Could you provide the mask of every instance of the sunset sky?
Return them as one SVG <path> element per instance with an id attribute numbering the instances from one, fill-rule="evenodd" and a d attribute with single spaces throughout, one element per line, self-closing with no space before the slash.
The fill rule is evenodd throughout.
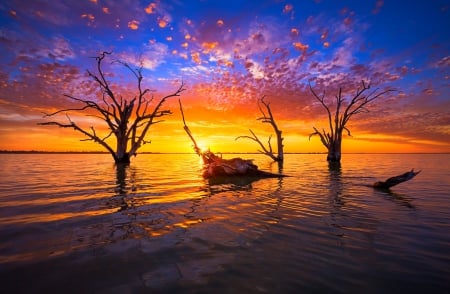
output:
<path id="1" fill-rule="evenodd" d="M 353 136 L 344 138 L 343 152 L 450 152 L 450 1 L 353 1 L 319 0 L 288 1 L 276 0 L 247 1 L 179 0 L 160 1 L 104 0 L 57 1 L 20 1 L 4 0 L 0 5 L 0 150 L 87 151 L 104 150 L 93 142 L 82 142 L 83 135 L 72 130 L 36 124 L 47 120 L 42 114 L 74 106 L 63 94 L 95 99 L 98 90 L 87 75 L 85 70 L 95 70 L 95 57 L 105 50 L 113 53 L 104 66 L 109 78 L 128 90 L 122 96 L 133 97 L 129 92 L 137 90 L 135 77 L 122 66 L 111 60 L 119 60 L 136 67 L 143 65 L 144 86 L 152 89 L 156 99 L 177 89 L 183 80 L 186 89 L 181 96 L 187 123 L 200 144 L 216 152 L 240 151 L 251 152 L 259 149 L 255 142 L 243 139 L 235 141 L 235 137 L 249 134 L 251 128 L 264 143 L 273 132 L 270 125 L 261 123 L 257 100 L 263 96 L 270 104 L 279 128 L 283 131 L 285 152 L 325 152 L 318 137 L 308 138 L 314 127 L 321 129 L 327 126 L 326 114 L 311 94 L 309 84 L 318 92 L 324 91 L 331 102 L 340 87 L 351 97 L 362 80 L 381 90 L 392 88 L 396 91 L 383 96 L 369 107 L 370 112 L 353 117 L 348 126 Z M 151 127 L 146 139 L 152 141 L 139 150 L 150 152 L 191 152 L 193 147 L 184 131 L 177 98 L 164 105 L 174 113 Z M 102 123 L 90 116 L 74 112 L 68 114 L 72 120 L 88 128 L 92 125 L 101 133 Z M 65 123 L 68 119 L 63 115 L 53 118 Z"/>

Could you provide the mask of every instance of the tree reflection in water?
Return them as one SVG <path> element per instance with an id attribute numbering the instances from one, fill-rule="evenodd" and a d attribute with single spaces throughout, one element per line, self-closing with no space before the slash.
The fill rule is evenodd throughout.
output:
<path id="1" fill-rule="evenodd" d="M 392 201 L 397 204 L 401 206 L 406 207 L 412 209 L 416 209 L 416 208 L 412 203 L 412 199 L 410 198 L 406 195 L 395 192 L 390 189 L 376 189 L 375 192 L 376 194 L 380 194 L 386 199 Z"/>
<path id="2" fill-rule="evenodd" d="M 329 186 L 332 205 L 332 207 L 338 209 L 344 206 L 345 204 L 342 193 L 343 188 L 342 177 L 342 172 L 341 163 L 339 162 L 328 162 L 329 180 Z"/>
<path id="3" fill-rule="evenodd" d="M 130 199 L 127 199 L 128 193 L 136 191 L 136 187 L 134 181 L 136 173 L 136 170 L 128 164 L 124 163 L 117 163 L 114 165 L 116 172 L 116 180 L 115 191 L 114 189 L 115 194 L 110 204 L 118 207 L 118 211 L 122 211 L 130 208 L 130 202 L 129 204 Z"/>

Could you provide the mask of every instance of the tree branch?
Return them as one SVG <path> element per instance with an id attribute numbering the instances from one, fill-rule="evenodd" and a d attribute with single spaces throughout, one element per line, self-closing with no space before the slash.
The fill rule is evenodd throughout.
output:
<path id="1" fill-rule="evenodd" d="M 254 136 L 253 137 L 249 136 L 244 136 L 246 135 L 236 137 L 235 140 L 239 140 L 241 138 L 246 138 L 254 141 L 257 142 L 262 149 L 262 151 L 260 150 L 257 151 L 259 152 L 266 155 L 270 157 L 275 161 L 277 161 L 277 157 L 273 154 L 272 148 L 270 143 L 271 137 L 270 135 L 268 141 L 269 151 L 251 129 L 249 129 L 250 133 Z"/>

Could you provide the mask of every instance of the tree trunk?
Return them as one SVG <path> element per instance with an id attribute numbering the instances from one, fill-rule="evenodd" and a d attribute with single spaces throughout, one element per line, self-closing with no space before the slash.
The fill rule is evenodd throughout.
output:
<path id="1" fill-rule="evenodd" d="M 328 150 L 327 161 L 332 162 L 340 162 L 341 158 L 341 141 L 340 139 L 335 141 L 330 145 Z"/>
<path id="2" fill-rule="evenodd" d="M 121 134 L 117 136 L 117 149 L 115 158 L 114 158 L 116 163 L 126 163 L 126 164 L 130 163 L 130 157 L 128 152 L 127 154 L 127 139 L 126 135 L 123 135 Z"/>
<path id="3" fill-rule="evenodd" d="M 282 162 L 284 161 L 284 157 L 283 144 L 282 131 L 276 130 L 277 140 L 277 153 L 278 151 L 277 160 L 278 162 Z"/>
<path id="4" fill-rule="evenodd" d="M 115 160 L 116 163 L 127 164 L 131 163 L 130 162 L 130 157 L 128 153 L 125 153 L 120 156 L 120 157 L 116 155 Z"/>

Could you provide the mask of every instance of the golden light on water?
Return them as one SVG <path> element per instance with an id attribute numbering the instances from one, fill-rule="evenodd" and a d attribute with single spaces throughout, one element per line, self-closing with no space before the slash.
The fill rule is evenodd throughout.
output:
<path id="1" fill-rule="evenodd" d="M 104 208 L 106 209 L 88 210 L 76 212 L 54 213 L 36 213 L 25 215 L 27 216 L 20 215 L 4 218 L 6 217 L 0 217 L 0 222 L 3 224 L 13 225 L 22 224 L 45 223 L 49 223 L 53 222 L 69 220 L 69 219 L 76 218 L 91 217 L 105 215 L 113 213 L 117 211 L 117 208 Z"/>

